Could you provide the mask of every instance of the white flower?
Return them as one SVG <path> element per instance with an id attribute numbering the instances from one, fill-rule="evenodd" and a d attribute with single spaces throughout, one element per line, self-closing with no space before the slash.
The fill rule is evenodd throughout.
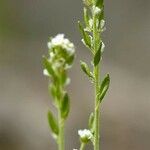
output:
<path id="1" fill-rule="evenodd" d="M 98 15 L 101 11 L 101 9 L 99 7 L 93 6 L 93 14 Z"/>
<path id="2" fill-rule="evenodd" d="M 80 137 L 81 141 L 86 143 L 87 142 L 92 139 L 93 135 L 90 130 L 86 129 L 82 130 L 78 130 L 78 134 Z"/>
<path id="3" fill-rule="evenodd" d="M 43 75 L 48 76 L 49 76 L 49 74 L 47 70 L 48 69 L 44 69 L 43 71 Z"/>
<path id="4" fill-rule="evenodd" d="M 48 47 L 49 49 L 59 46 L 65 49 L 71 54 L 73 54 L 75 50 L 73 42 L 72 44 L 68 39 L 64 38 L 64 34 L 59 34 L 57 35 L 53 38 L 52 38 L 50 42 L 48 42 Z"/>
<path id="5" fill-rule="evenodd" d="M 58 46 L 56 45 L 60 45 L 63 44 L 64 36 L 64 34 L 58 34 L 57 36 L 56 34 L 56 38 L 55 36 L 51 41 L 52 44 Z"/>
<path id="6" fill-rule="evenodd" d="M 53 58 L 54 57 L 54 53 L 52 52 L 50 52 L 50 57 Z"/>

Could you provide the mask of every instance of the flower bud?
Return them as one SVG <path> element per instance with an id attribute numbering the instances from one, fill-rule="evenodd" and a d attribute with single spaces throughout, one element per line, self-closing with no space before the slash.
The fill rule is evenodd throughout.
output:
<path id="1" fill-rule="evenodd" d="M 95 6 L 93 6 L 93 14 L 98 15 L 101 13 L 101 9 L 99 7 Z"/>
<path id="2" fill-rule="evenodd" d="M 86 129 L 82 130 L 80 130 L 79 129 L 78 134 L 80 137 L 81 142 L 86 143 L 90 141 L 92 139 L 93 135 L 90 130 Z"/>

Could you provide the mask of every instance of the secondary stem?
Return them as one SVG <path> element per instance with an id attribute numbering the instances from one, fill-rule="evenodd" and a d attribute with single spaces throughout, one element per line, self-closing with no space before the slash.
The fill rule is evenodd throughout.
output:
<path id="1" fill-rule="evenodd" d="M 85 144 L 83 143 L 81 143 L 80 150 L 84 150 L 85 146 Z"/>
<path id="2" fill-rule="evenodd" d="M 62 117 L 61 116 L 61 112 L 59 109 L 58 115 L 59 129 L 59 133 L 58 142 L 58 146 L 59 150 L 64 150 L 64 121 Z"/>

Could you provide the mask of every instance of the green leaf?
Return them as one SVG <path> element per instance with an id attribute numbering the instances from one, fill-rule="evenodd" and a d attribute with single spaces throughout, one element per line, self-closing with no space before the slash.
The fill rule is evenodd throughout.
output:
<path id="1" fill-rule="evenodd" d="M 58 104 L 58 94 L 59 92 L 57 90 L 55 85 L 53 84 L 49 84 L 48 88 L 49 94 L 53 97 L 52 100 L 53 103 L 57 108 Z"/>
<path id="2" fill-rule="evenodd" d="M 70 56 L 66 59 L 66 63 L 70 65 L 72 65 L 73 61 L 74 61 L 74 57 L 76 56 L 72 55 Z"/>
<path id="3" fill-rule="evenodd" d="M 79 28 L 81 33 L 83 37 L 83 39 L 87 47 L 91 48 L 91 38 L 89 34 L 85 31 L 84 30 L 84 29 L 81 23 L 78 21 Z"/>
<path id="4" fill-rule="evenodd" d="M 84 8 L 84 21 L 86 25 L 86 27 L 89 27 L 89 17 L 88 12 L 86 8 Z"/>
<path id="5" fill-rule="evenodd" d="M 101 57 L 101 51 L 102 43 L 101 43 L 94 57 L 94 66 L 97 66 L 99 64 Z"/>
<path id="6" fill-rule="evenodd" d="M 104 2 L 104 0 L 96 0 L 96 6 L 100 8 L 103 6 Z"/>
<path id="7" fill-rule="evenodd" d="M 105 96 L 110 84 L 110 77 L 108 73 L 102 82 L 100 89 L 100 94 L 99 99 L 101 103 L 104 97 Z"/>
<path id="8" fill-rule="evenodd" d="M 47 114 L 48 120 L 48 122 L 52 132 L 55 138 L 56 137 L 57 137 L 59 133 L 59 131 L 58 124 L 53 115 L 51 111 L 48 111 L 48 116 Z"/>
<path id="9" fill-rule="evenodd" d="M 103 30 L 101 28 L 101 20 L 104 20 L 104 6 L 101 7 L 101 12 L 98 17 L 98 29 L 99 27 L 102 33 Z"/>
<path id="10" fill-rule="evenodd" d="M 70 104 L 69 97 L 67 93 L 66 92 L 61 103 L 61 115 L 63 119 L 66 119 L 69 113 L 70 108 Z"/>
<path id="11" fill-rule="evenodd" d="M 52 84 L 51 83 L 48 87 L 48 89 L 50 93 L 52 96 L 53 97 L 55 98 L 56 96 L 56 87 Z"/>
<path id="12" fill-rule="evenodd" d="M 60 77 L 61 84 L 62 86 L 65 85 L 67 79 L 67 75 L 65 70 L 62 70 Z"/>
<path id="13" fill-rule="evenodd" d="M 94 79 L 94 77 L 92 73 L 91 73 L 89 68 L 87 64 L 85 62 L 81 61 L 80 62 L 81 68 L 86 75 L 92 79 Z"/>
<path id="14" fill-rule="evenodd" d="M 93 111 L 90 115 L 88 125 L 90 130 L 93 130 L 94 126 L 94 114 Z"/>
<path id="15" fill-rule="evenodd" d="M 51 76 L 55 77 L 56 76 L 54 71 L 50 63 L 46 57 L 44 55 L 43 57 L 43 61 L 44 67 L 48 72 Z"/>

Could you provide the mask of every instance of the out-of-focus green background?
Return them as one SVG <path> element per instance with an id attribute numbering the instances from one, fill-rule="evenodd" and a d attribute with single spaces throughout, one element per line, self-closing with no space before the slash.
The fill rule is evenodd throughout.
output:
<path id="1" fill-rule="evenodd" d="M 82 45 L 77 25 L 77 20 L 81 20 L 82 9 L 83 5 L 81 0 L 0 0 L 0 150 L 57 150 L 56 145 L 51 136 L 47 121 L 46 114 L 49 108 L 55 111 L 50 100 L 47 89 L 47 80 L 42 74 L 42 55 L 47 53 L 47 41 L 49 36 L 53 36 L 58 33 L 64 33 L 76 44 L 76 59 L 73 68 L 69 74 L 72 80 L 71 84 L 68 88 L 71 99 L 71 112 L 67 121 L 66 132 L 66 150 L 71 150 L 74 148 L 79 148 L 79 142 L 77 132 L 78 129 L 86 128 L 89 114 L 93 109 L 93 88 L 88 80 L 80 70 L 79 61 L 81 59 L 89 63 L 91 58 L 88 50 Z M 111 86 L 102 106 L 101 127 L 101 146 L 102 150 L 146 150 L 150 149 L 150 61 L 150 0 L 113 0 L 109 1 L 105 0 L 106 20 L 107 31 L 103 34 L 106 47 L 103 59 L 103 74 L 109 72 L 111 76 Z M 90 145 L 87 149 L 91 150 Z"/>

